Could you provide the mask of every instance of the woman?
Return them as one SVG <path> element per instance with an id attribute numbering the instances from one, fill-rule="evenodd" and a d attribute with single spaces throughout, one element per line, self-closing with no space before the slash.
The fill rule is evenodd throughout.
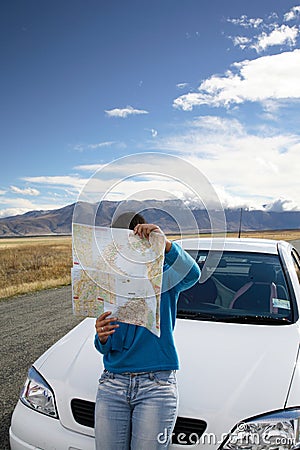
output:
<path id="1" fill-rule="evenodd" d="M 191 287 L 199 280 L 200 272 L 197 263 L 177 244 L 165 238 L 165 253 L 160 310 L 160 320 L 161 334 L 159 338 L 143 327 L 117 322 L 117 317 L 110 317 L 111 312 L 105 312 L 96 321 L 95 348 L 104 355 L 104 364 L 105 370 L 100 377 L 95 410 L 95 432 L 96 450 L 153 450 L 169 447 L 177 414 L 178 399 L 176 377 L 176 371 L 179 367 L 178 358 L 173 339 L 173 333 L 176 317 L 176 304 L 180 292 Z M 142 216 L 136 214 L 130 222 L 126 216 L 127 226 L 140 237 L 149 239 L 150 232 L 162 232 L 157 225 L 146 223 Z M 122 227 L 125 215 L 113 226 Z"/>

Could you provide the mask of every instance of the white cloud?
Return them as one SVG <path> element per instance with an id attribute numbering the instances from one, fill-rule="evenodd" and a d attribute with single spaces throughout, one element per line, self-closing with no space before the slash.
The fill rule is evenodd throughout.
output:
<path id="1" fill-rule="evenodd" d="M 183 89 L 188 87 L 189 85 L 189 83 L 183 82 L 184 83 L 180 83 L 176 84 L 176 87 L 179 89 Z"/>
<path id="2" fill-rule="evenodd" d="M 283 24 L 282 26 L 275 25 L 275 27 L 269 34 L 265 32 L 261 33 L 260 35 L 256 37 L 256 42 L 250 47 L 255 49 L 258 53 L 264 51 L 272 46 L 285 45 L 292 47 L 296 46 L 296 41 L 299 34 L 299 28 L 295 26 L 291 27 Z"/>
<path id="3" fill-rule="evenodd" d="M 104 141 L 106 142 L 102 142 L 94 144 L 78 144 L 74 146 L 74 150 L 82 151 L 92 149 L 92 150 L 107 147 L 109 147 L 118 143 L 115 141 Z"/>
<path id="4" fill-rule="evenodd" d="M 33 208 L 35 204 L 33 201 L 25 198 L 19 198 L 21 197 L 16 198 L 2 197 L 0 199 L 0 204 L 3 205 L 8 205 L 11 207 L 15 207 L 29 210 Z"/>
<path id="5" fill-rule="evenodd" d="M 5 195 L 6 193 L 6 191 L 4 190 L 0 190 L 0 195 Z"/>
<path id="6" fill-rule="evenodd" d="M 289 21 L 297 19 L 300 15 L 300 6 L 295 6 L 293 7 L 292 7 L 290 11 L 289 11 L 284 15 L 284 19 L 285 21 Z"/>
<path id="7" fill-rule="evenodd" d="M 293 200 L 287 199 L 280 197 L 269 203 L 265 205 L 265 209 L 268 211 L 277 212 L 291 211 L 295 211 L 299 209 L 299 205 L 296 204 Z"/>
<path id="8" fill-rule="evenodd" d="M 300 184 L 293 181 L 299 178 L 300 148 L 300 136 L 295 134 L 282 133 L 275 129 L 265 127 L 250 131 L 237 119 L 214 116 L 199 116 L 176 129 L 176 133 L 168 137 L 155 139 L 156 146 L 160 153 L 158 158 L 144 154 L 135 155 L 128 159 L 122 158 L 109 164 L 89 165 L 76 166 L 77 170 L 94 172 L 99 169 L 103 169 L 87 189 L 87 201 L 100 201 L 103 193 L 107 192 L 106 200 L 124 200 L 124 198 L 158 198 L 179 198 L 192 207 L 195 199 L 188 189 L 188 184 L 192 189 L 195 181 L 190 175 L 184 162 L 192 164 L 209 180 L 216 190 L 225 208 L 244 207 L 260 209 L 265 205 L 267 210 L 300 210 Z M 55 209 L 64 199 L 64 204 L 72 202 L 63 198 L 43 199 L 43 205 L 23 198 L 11 199 L 0 197 L 0 205 L 4 206 L 0 216 L 5 216 L 38 209 Z M 64 193 L 67 187 L 69 196 L 75 202 L 79 183 L 86 184 L 90 178 L 68 177 L 35 177 L 36 182 L 52 186 L 62 186 Z M 167 153 L 181 156 L 183 165 L 175 161 L 173 169 L 178 175 L 171 180 L 169 176 L 170 163 Z M 179 182 L 184 178 L 190 181 L 185 185 Z M 129 177 L 128 173 L 141 175 Z"/>
<path id="9" fill-rule="evenodd" d="M 184 158 L 172 157 L 161 152 L 151 153 L 147 153 L 136 154 L 114 161 L 101 169 L 103 169 L 93 177 L 95 181 L 91 186 L 87 186 L 85 190 L 84 197 L 90 202 L 96 202 L 99 198 L 99 192 L 103 191 L 100 186 L 102 181 L 106 180 L 106 190 L 105 199 L 114 200 L 123 200 L 129 197 L 133 199 L 182 198 L 183 192 L 188 192 L 195 197 L 195 191 L 189 191 L 189 185 L 195 182 L 199 183 L 201 179 L 201 173 L 197 172 L 196 176 L 191 172 L 190 167 L 186 162 Z M 180 180 L 186 179 L 185 183 Z"/>
<path id="10" fill-rule="evenodd" d="M 158 131 L 157 130 L 152 128 L 153 129 L 145 129 L 151 132 L 151 134 L 152 138 L 156 138 L 158 134 Z"/>
<path id="11" fill-rule="evenodd" d="M 235 37 L 230 37 L 228 38 L 232 39 L 234 46 L 238 46 L 239 48 L 244 49 L 252 42 L 252 39 L 245 36 L 233 36 Z"/>
<path id="12" fill-rule="evenodd" d="M 271 12 L 268 17 L 269 20 L 272 21 L 277 22 L 279 21 L 279 17 L 277 13 L 275 12 Z"/>
<path id="13" fill-rule="evenodd" d="M 64 187 L 64 192 L 66 185 L 69 189 L 69 191 L 73 192 L 73 198 L 70 199 L 75 202 L 79 195 L 80 195 L 92 202 L 100 201 L 103 195 L 108 191 L 117 198 L 118 197 L 124 196 L 124 192 L 117 192 L 118 188 L 113 187 L 118 186 L 126 169 L 121 163 L 117 168 L 117 170 L 111 171 L 110 168 L 110 164 L 81 165 L 76 167 L 77 170 L 92 172 L 90 178 L 81 178 L 77 176 L 53 176 L 31 177 L 26 177 L 25 180 L 41 185 L 52 186 L 56 189 Z M 124 186 L 132 184 L 131 183 L 130 179 Z"/>
<path id="14" fill-rule="evenodd" d="M 2 218 L 19 215 L 23 214 L 29 211 L 29 209 L 25 208 L 7 208 L 5 209 L 1 209 L 0 212 L 0 218 Z"/>
<path id="15" fill-rule="evenodd" d="M 46 211 L 60 208 L 66 206 L 66 205 L 76 201 L 80 189 L 71 186 L 70 189 L 61 188 L 57 186 L 52 186 L 56 189 L 60 189 L 60 193 L 51 191 L 42 195 L 41 194 L 37 197 L 28 198 L 12 196 L 0 196 L 0 217 L 6 217 L 25 213 L 29 211 L 38 210 Z M 19 194 L 24 195 L 23 191 Z M 16 194 L 16 191 L 10 191 Z"/>
<path id="16" fill-rule="evenodd" d="M 101 169 L 106 165 L 104 164 L 88 164 L 84 165 L 79 165 L 74 167 L 75 170 L 86 171 L 90 172 L 94 172 Z"/>
<path id="17" fill-rule="evenodd" d="M 246 28 L 257 28 L 263 23 L 263 19 L 261 18 L 248 18 L 248 16 L 247 15 L 243 15 L 239 18 L 228 18 L 227 21 L 235 25 L 237 25 Z"/>
<path id="18" fill-rule="evenodd" d="M 70 186 L 77 189 L 78 190 L 84 186 L 84 185 L 87 181 L 87 179 L 83 179 L 76 176 L 40 176 L 38 177 L 25 177 L 22 179 L 28 182 L 29 182 L 38 184 L 52 186 L 50 185 L 61 186 Z"/>
<path id="19" fill-rule="evenodd" d="M 10 190 L 15 193 L 17 194 L 33 196 L 37 196 L 41 194 L 40 193 L 37 189 L 28 187 L 29 188 L 26 188 L 22 189 L 15 186 L 10 186 Z"/>
<path id="20" fill-rule="evenodd" d="M 281 133 L 273 129 L 266 128 L 250 132 L 237 120 L 210 116 L 197 118 L 193 121 L 188 123 L 174 135 L 164 139 L 160 138 L 157 143 L 157 148 L 167 152 L 176 152 L 195 165 L 211 182 L 216 188 L 223 203 L 224 207 L 238 207 L 245 206 L 262 209 L 262 205 L 272 203 L 279 198 L 289 199 L 284 205 L 285 210 L 296 209 L 300 210 L 300 184 L 292 181 L 299 178 L 298 174 L 300 162 L 300 135 Z"/>
<path id="21" fill-rule="evenodd" d="M 185 124 L 191 129 L 189 130 L 194 130 L 195 134 L 192 135 L 192 139 L 200 130 L 204 130 L 205 136 L 212 136 L 213 140 L 221 134 L 225 134 L 237 136 L 241 136 L 245 133 L 243 125 L 236 119 L 231 118 L 227 118 L 216 116 L 211 116 L 207 115 L 205 116 L 200 116 L 196 117 L 191 121 L 189 121 Z"/>
<path id="22" fill-rule="evenodd" d="M 264 20 L 261 18 L 249 18 L 245 15 L 243 15 L 239 18 L 230 18 L 226 20 L 234 25 L 242 27 L 247 30 L 247 35 L 229 36 L 235 46 L 237 46 L 243 50 L 246 48 L 255 49 L 257 53 L 268 50 L 270 47 L 279 46 L 286 46 L 289 48 L 295 47 L 297 39 L 299 35 L 299 27 L 295 25 L 291 27 L 283 23 L 300 17 L 300 6 L 296 6 L 284 15 L 284 19 L 282 22 L 278 15 L 273 12 Z"/>
<path id="23" fill-rule="evenodd" d="M 181 109 L 185 111 L 192 111 L 193 107 L 202 105 L 207 104 L 209 104 L 207 100 L 205 102 L 205 98 L 206 97 L 201 94 L 197 93 L 189 93 L 179 97 L 174 100 L 173 105 L 174 108 Z"/>
<path id="24" fill-rule="evenodd" d="M 149 112 L 145 110 L 135 109 L 131 106 L 127 106 L 126 108 L 117 108 L 110 110 L 105 110 L 105 113 L 110 117 L 126 118 L 131 115 L 141 115 L 148 114 Z"/>
<path id="25" fill-rule="evenodd" d="M 250 27 L 257 28 L 263 23 L 263 19 L 259 18 L 250 18 L 248 22 Z"/>
<path id="26" fill-rule="evenodd" d="M 9 207 L 0 209 L 0 218 L 3 218 L 23 214 L 30 211 L 46 211 L 51 210 L 58 209 L 65 206 L 69 203 L 65 201 L 64 202 L 46 203 L 24 202 L 23 199 L 7 199 L 5 203 L 0 201 L 0 205 L 2 204 L 9 205 Z"/>
<path id="27" fill-rule="evenodd" d="M 283 133 L 273 128 L 267 127 L 248 130 L 238 119 L 210 115 L 196 117 L 177 128 L 173 135 L 163 138 L 158 135 L 152 144 L 160 153 L 158 158 L 152 157 L 150 164 L 152 175 L 148 176 L 150 159 L 143 155 L 136 155 L 136 163 L 133 158 L 128 160 L 122 158 L 109 164 L 91 164 L 78 166 L 72 169 L 93 173 L 100 169 L 104 169 L 90 186 L 87 193 L 92 199 L 94 192 L 96 201 L 101 199 L 103 193 L 109 190 L 108 200 L 121 200 L 128 196 L 135 198 L 143 190 L 149 193 L 154 192 L 155 198 L 173 196 L 184 199 L 191 204 L 193 197 L 190 193 L 186 193 L 180 184 L 158 174 L 168 174 L 170 162 L 167 157 L 162 160 L 163 152 L 182 156 L 183 160 L 196 166 L 210 181 L 216 189 L 224 207 L 247 207 L 259 209 L 264 205 L 270 210 L 300 210 L 300 185 L 297 181 L 299 177 L 300 153 L 300 136 L 296 134 Z M 69 190 L 70 197 L 74 196 L 74 202 L 78 191 L 89 181 L 88 177 L 77 175 L 61 177 L 28 177 L 29 182 Z M 43 199 L 44 205 L 30 202 L 26 199 L 4 199 L 2 203 L 0 198 L 0 203 L 8 210 L 23 208 L 22 212 L 35 209 L 55 209 L 57 205 L 43 208 L 47 202 Z M 176 167 L 179 181 L 185 168 L 177 162 Z M 140 173 L 141 177 L 137 179 L 127 177 L 127 173 Z M 62 200 L 53 198 L 53 202 Z M 193 186 L 193 179 L 189 182 Z"/>
<path id="28" fill-rule="evenodd" d="M 0 205 L 5 205 L 7 206 L 6 211 L 9 210 L 9 211 L 16 210 L 23 211 L 20 213 L 22 213 L 33 210 L 45 210 L 58 208 L 61 206 L 56 204 L 51 203 L 53 202 L 46 203 L 44 198 L 43 204 L 42 202 L 37 202 L 24 198 L 11 198 L 7 197 L 3 198 L 1 196 L 0 201 Z M 3 209 L 0 210 L 3 211 Z"/>
<path id="29" fill-rule="evenodd" d="M 191 112 L 194 106 L 203 105 L 228 107 L 235 104 L 241 104 L 247 101 L 254 102 L 267 102 L 267 101 L 300 99 L 300 49 L 289 52 L 284 52 L 280 54 L 265 56 L 252 60 L 246 60 L 232 65 L 232 70 L 227 71 L 224 76 L 214 75 L 201 83 L 197 92 L 183 95 L 175 99 L 173 105 L 176 108 Z"/>
<path id="30" fill-rule="evenodd" d="M 150 128 L 145 128 L 145 131 L 147 131 L 151 133 L 152 138 L 156 138 L 158 134 L 158 131 L 156 129 L 152 128 L 148 129 Z"/>

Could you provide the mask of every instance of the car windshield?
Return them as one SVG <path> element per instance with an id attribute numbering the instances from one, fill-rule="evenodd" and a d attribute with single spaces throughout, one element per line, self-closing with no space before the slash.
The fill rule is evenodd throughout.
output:
<path id="1" fill-rule="evenodd" d="M 178 302 L 177 311 L 178 318 L 260 324 L 281 325 L 293 323 L 292 304 L 281 264 L 278 255 L 261 254 L 257 253 L 224 251 L 217 267 L 209 267 L 210 261 L 207 257 L 208 251 L 187 251 L 196 260 L 202 271 L 200 281 L 188 290 L 181 292 Z"/>

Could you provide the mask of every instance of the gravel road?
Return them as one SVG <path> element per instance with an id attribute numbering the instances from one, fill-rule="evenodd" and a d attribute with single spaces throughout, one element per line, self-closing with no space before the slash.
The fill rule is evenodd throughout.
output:
<path id="1" fill-rule="evenodd" d="M 12 298 L 0 300 L 0 335 L 1 349 L 0 372 L 0 412 L 1 416 L 0 427 L 0 450 L 10 450 L 8 432 L 12 413 L 29 368 L 34 361 L 47 349 L 82 320 L 72 314 L 71 287 L 67 286 Z"/>
<path id="2" fill-rule="evenodd" d="M 293 240 L 295 241 L 290 241 L 291 243 L 298 251 L 300 254 L 300 240 Z"/>

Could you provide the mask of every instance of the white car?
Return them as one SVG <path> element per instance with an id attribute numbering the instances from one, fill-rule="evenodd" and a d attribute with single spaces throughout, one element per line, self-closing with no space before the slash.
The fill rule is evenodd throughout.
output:
<path id="1" fill-rule="evenodd" d="M 179 412 L 174 432 L 172 449 L 195 448 L 228 450 L 233 449 L 300 449 L 300 361 L 299 357 L 300 261 L 297 251 L 288 243 L 281 241 L 250 239 L 222 239 L 185 239 L 180 243 L 197 261 L 203 270 L 200 282 L 181 295 L 178 304 L 178 317 L 175 330 L 175 336 L 181 368 L 178 372 L 179 394 Z M 102 356 L 94 349 L 95 320 L 88 317 L 43 354 L 31 367 L 21 395 L 13 414 L 10 430 L 11 450 L 35 449 L 82 450 L 94 450 L 94 405 L 99 377 L 102 370 Z"/>

